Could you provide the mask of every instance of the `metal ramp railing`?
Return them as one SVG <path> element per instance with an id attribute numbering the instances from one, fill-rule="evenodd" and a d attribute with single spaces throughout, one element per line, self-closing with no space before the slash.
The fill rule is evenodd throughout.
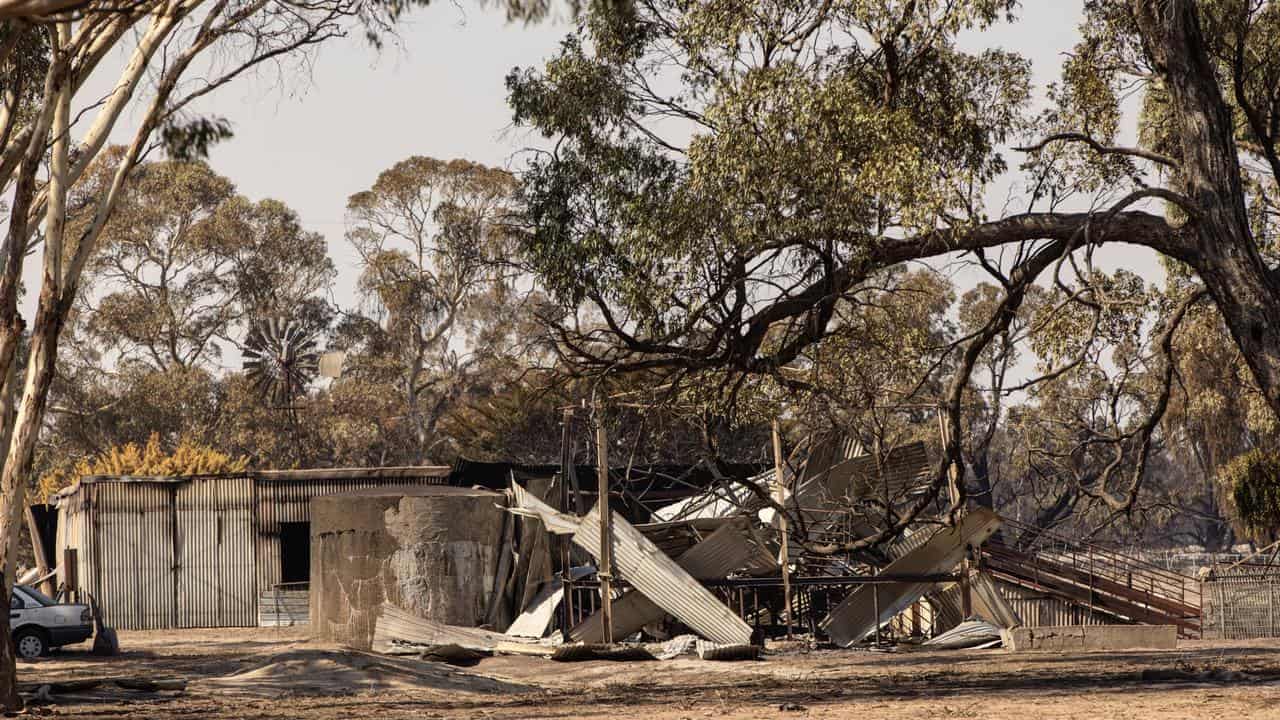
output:
<path id="1" fill-rule="evenodd" d="M 983 564 L 999 579 L 1020 587 L 1046 593 L 1066 601 L 1112 617 L 1122 622 L 1176 625 L 1183 636 L 1199 637 L 1201 633 L 1201 589 L 1197 580 L 1131 556 L 1093 544 L 1076 541 L 1014 521 L 1005 521 L 1006 530 L 1020 531 L 1020 542 L 992 541 L 983 546 Z"/>

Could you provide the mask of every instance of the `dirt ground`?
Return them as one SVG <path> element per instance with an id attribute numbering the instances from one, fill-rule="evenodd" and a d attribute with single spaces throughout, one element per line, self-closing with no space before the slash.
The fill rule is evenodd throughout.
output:
<path id="1" fill-rule="evenodd" d="M 221 629 L 154 632 L 120 632 L 123 655 L 111 658 L 92 658 L 85 647 L 64 650 L 44 660 L 19 665 L 19 681 L 30 691 L 45 683 L 92 678 L 185 679 L 184 691 L 141 692 L 110 686 L 52 696 L 55 703 L 28 707 L 32 716 L 91 718 L 410 718 L 642 718 L 646 720 L 802 718 L 859 718 L 865 720 L 904 720 L 908 718 L 995 718 L 1021 720 L 1044 718 L 1196 718 L 1280 718 L 1280 642 L 1185 642 L 1175 651 L 1107 653 L 1011 653 L 1001 650 L 917 651 L 908 652 L 828 651 L 774 653 L 757 662 L 713 663 L 686 657 L 672 661 L 559 663 L 539 658 L 503 656 L 484 659 L 472 668 L 457 668 L 414 660 L 384 659 L 309 642 L 303 629 Z"/>

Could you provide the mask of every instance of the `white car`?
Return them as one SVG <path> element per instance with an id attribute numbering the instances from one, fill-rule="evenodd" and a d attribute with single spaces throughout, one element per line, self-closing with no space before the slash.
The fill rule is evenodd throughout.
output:
<path id="1" fill-rule="evenodd" d="M 16 655 L 21 658 L 32 659 L 45 655 L 51 648 L 82 642 L 93 634 L 92 612 L 88 606 L 83 604 L 60 604 L 32 587 L 26 586 L 15 586 L 11 599 L 10 624 Z"/>

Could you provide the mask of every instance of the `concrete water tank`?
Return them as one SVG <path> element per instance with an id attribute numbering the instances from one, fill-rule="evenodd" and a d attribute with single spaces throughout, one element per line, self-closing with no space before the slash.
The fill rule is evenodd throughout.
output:
<path id="1" fill-rule="evenodd" d="M 483 625 L 489 613 L 507 514 L 505 496 L 491 491 L 443 486 L 368 489 L 315 497 L 311 501 L 311 554 L 310 619 L 313 638 L 367 649 L 371 646 L 374 624 L 383 603 L 390 603 L 423 618 L 468 628 Z"/>

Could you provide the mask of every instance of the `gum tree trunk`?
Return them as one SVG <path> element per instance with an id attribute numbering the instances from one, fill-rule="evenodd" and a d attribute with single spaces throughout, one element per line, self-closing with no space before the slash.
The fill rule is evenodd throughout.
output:
<path id="1" fill-rule="evenodd" d="M 1280 288 L 1263 263 L 1250 229 L 1231 109 L 1225 100 L 1202 33 L 1196 3 L 1191 0 L 1134 0 L 1133 7 L 1147 50 L 1164 79 L 1181 148 L 1180 189 L 1198 208 L 1199 216 L 1193 220 L 1196 245 L 1192 263 L 1223 316 L 1248 365 L 1273 410 L 1280 416 Z"/>

